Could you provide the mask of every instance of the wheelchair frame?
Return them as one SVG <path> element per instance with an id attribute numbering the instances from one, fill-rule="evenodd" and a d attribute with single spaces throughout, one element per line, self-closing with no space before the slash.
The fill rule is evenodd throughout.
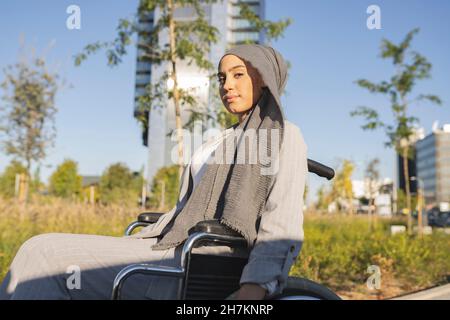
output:
<path id="1" fill-rule="evenodd" d="M 246 240 L 241 237 L 236 237 L 205 232 L 195 232 L 188 237 L 183 246 L 181 256 L 180 267 L 177 268 L 164 266 L 158 266 L 150 264 L 136 264 L 130 265 L 122 269 L 117 275 L 113 283 L 112 298 L 114 300 L 120 299 L 121 295 L 121 290 L 126 279 L 135 274 L 141 274 L 165 276 L 179 278 L 178 290 L 177 295 L 177 299 L 186 299 L 186 284 L 189 274 L 189 265 L 192 249 L 206 241 L 210 241 L 218 245 L 226 245 L 230 246 L 235 245 L 246 245 Z M 129 235 L 137 227 L 150 224 L 137 221 L 129 225 L 126 231 L 126 235 Z"/>
<path id="2" fill-rule="evenodd" d="M 175 267 L 158 266 L 150 264 L 136 264 L 125 267 L 118 273 L 113 283 L 112 298 L 115 300 L 120 299 L 123 285 L 126 279 L 132 275 L 137 274 L 142 274 L 166 276 L 178 278 L 179 282 L 177 295 L 177 299 L 186 299 L 187 287 L 192 250 L 197 245 L 206 242 L 231 246 L 236 245 L 246 245 L 246 240 L 240 236 L 231 236 L 226 234 L 227 230 L 223 228 L 224 234 L 201 231 L 192 233 L 185 242 L 182 249 L 180 267 L 174 268 Z M 335 300 L 342 299 L 332 291 L 326 287 L 310 280 L 298 277 L 288 277 L 286 287 L 282 293 L 271 299 L 290 300 L 318 300 L 322 299 Z M 144 213 L 139 215 L 138 220 L 133 222 L 126 228 L 125 235 L 130 235 L 135 228 L 148 226 L 150 224 L 156 222 L 159 217 L 162 213 Z M 308 166 L 308 171 L 331 180 L 334 176 L 334 170 L 320 163 L 307 158 Z M 144 214 L 144 220 L 140 219 Z"/>

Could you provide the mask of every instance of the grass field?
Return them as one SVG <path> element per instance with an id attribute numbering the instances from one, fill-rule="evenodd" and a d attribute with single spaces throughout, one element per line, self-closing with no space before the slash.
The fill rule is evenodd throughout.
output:
<path id="1" fill-rule="evenodd" d="M 450 273 L 450 235 L 435 229 L 432 234 L 421 237 L 402 234 L 390 235 L 390 224 L 407 223 L 400 218 L 388 219 L 377 219 L 371 232 L 366 216 L 328 215 L 306 212 L 304 225 L 305 239 L 301 253 L 291 270 L 291 275 L 306 277 L 329 287 L 343 297 L 349 299 L 382 299 L 446 282 Z M 141 209 L 116 206 L 94 206 L 53 198 L 39 198 L 31 201 L 25 206 L 9 200 L 0 200 L 0 281 L 5 275 L 9 265 L 18 249 L 23 242 L 34 235 L 51 232 L 80 233 L 122 236 L 125 228 L 136 216 Z M 370 291 L 365 283 L 371 274 L 366 271 L 371 264 L 377 266 L 381 272 L 381 287 Z"/>
<path id="2" fill-rule="evenodd" d="M 443 229 L 433 229 L 433 234 L 424 236 L 401 234 L 390 235 L 390 224 L 401 224 L 406 225 L 406 219 L 396 218 L 377 218 L 371 231 L 369 231 L 368 216 L 329 215 L 305 214 L 305 239 L 301 254 L 291 270 L 291 274 L 303 276 L 328 286 L 344 298 L 373 299 L 383 299 L 444 283 L 448 280 L 450 273 L 450 235 L 445 233 Z M 372 265 L 377 266 L 381 273 L 381 287 L 377 290 L 369 290 L 366 282 L 371 275 L 367 268 Z"/>

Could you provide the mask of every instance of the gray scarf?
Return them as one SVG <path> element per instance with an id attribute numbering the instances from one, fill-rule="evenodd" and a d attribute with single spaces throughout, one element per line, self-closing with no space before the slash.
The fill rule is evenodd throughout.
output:
<path id="1" fill-rule="evenodd" d="M 287 75 L 287 66 L 281 55 L 271 47 L 260 45 L 249 44 L 236 46 L 227 51 L 224 56 L 231 54 L 245 60 L 258 70 L 266 86 L 258 102 L 242 122 L 233 126 L 235 134 L 230 134 L 217 148 L 213 154 L 215 161 L 208 163 L 204 174 L 190 196 L 182 210 L 163 232 L 161 241 L 151 247 L 155 250 L 162 250 L 178 246 L 187 239 L 189 230 L 199 222 L 205 220 L 216 219 L 243 235 L 247 241 L 249 249 L 253 246 L 259 225 L 260 216 L 263 211 L 275 175 L 265 173 L 269 167 L 276 167 L 273 161 L 279 153 L 283 139 L 284 117 L 280 101 L 280 96 L 286 83 Z M 275 132 L 278 150 L 272 150 L 272 133 Z M 263 155 L 271 161 L 262 161 L 259 155 Z M 249 128 L 255 135 L 247 135 Z M 247 150 L 246 140 L 250 145 Z M 259 148 L 251 148 L 252 145 Z"/>

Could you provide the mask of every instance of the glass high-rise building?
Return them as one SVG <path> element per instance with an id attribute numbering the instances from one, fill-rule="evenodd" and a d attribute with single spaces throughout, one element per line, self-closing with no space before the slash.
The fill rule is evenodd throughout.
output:
<path id="1" fill-rule="evenodd" d="M 147 182 L 151 183 L 156 173 L 160 167 L 177 164 L 177 139 L 167 135 L 175 129 L 175 109 L 172 101 L 166 101 L 160 105 L 155 103 L 151 105 L 150 111 L 139 111 L 138 98 L 146 95 L 145 89 L 147 85 L 157 83 L 164 72 L 171 69 L 168 63 L 153 65 L 145 60 L 145 51 L 139 43 L 146 43 L 148 32 L 152 30 L 154 24 L 162 14 L 157 9 L 141 17 L 139 21 L 140 29 L 138 40 L 135 93 L 135 117 L 145 117 L 148 121 L 148 126 L 143 131 L 143 142 L 148 148 L 148 163 Z M 216 67 L 220 58 L 229 47 L 250 40 L 260 43 L 264 43 L 264 33 L 257 31 L 250 26 L 249 22 L 239 16 L 238 0 L 223 0 L 213 4 L 205 4 L 203 7 L 205 11 L 205 19 L 219 30 L 219 41 L 211 45 L 208 58 Z M 177 78 L 179 86 L 186 89 L 194 86 L 198 103 L 196 108 L 213 108 L 216 104 L 212 103 L 213 96 L 219 93 L 211 91 L 211 85 L 206 73 L 195 67 L 195 62 L 190 66 L 182 60 L 177 65 Z M 176 8 L 174 19 L 187 21 L 195 19 L 195 12 L 192 7 Z M 239 0 L 248 4 L 252 11 L 256 13 L 260 18 L 264 19 L 265 4 L 263 0 Z M 185 144 L 185 157 L 192 154 L 195 148 L 189 142 Z M 184 125 L 188 120 L 191 112 L 182 108 L 181 116 Z M 160 44 L 168 41 L 168 34 L 160 34 Z M 203 130 L 213 127 L 213 121 L 203 124 Z"/>
<path id="2" fill-rule="evenodd" d="M 423 183 L 425 199 L 427 204 L 438 204 L 441 202 L 450 202 L 450 124 L 446 124 L 440 129 L 436 129 L 430 134 L 423 139 L 418 141 L 416 145 L 417 158 L 416 163 L 418 176 Z"/>

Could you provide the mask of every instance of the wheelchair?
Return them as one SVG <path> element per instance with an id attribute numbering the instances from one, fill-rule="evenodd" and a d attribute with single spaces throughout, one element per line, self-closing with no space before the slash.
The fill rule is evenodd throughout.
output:
<path id="1" fill-rule="evenodd" d="M 126 279 L 135 274 L 142 274 L 173 277 L 178 279 L 177 300 L 220 300 L 225 299 L 240 288 L 239 280 L 243 269 L 249 258 L 229 256 L 212 255 L 193 253 L 192 249 L 202 246 L 224 245 L 234 248 L 247 246 L 246 240 L 237 232 L 215 220 L 208 220 L 200 222 L 189 231 L 189 236 L 182 247 L 180 266 L 176 267 L 159 266 L 148 264 L 136 264 L 125 267 L 117 275 L 113 284 L 112 299 L 117 300 L 121 298 L 121 291 Z M 305 278 L 297 277 L 288 277 L 285 288 L 280 294 L 270 297 L 270 300 L 340 300 L 339 296 L 326 287 Z M 144 212 L 139 214 L 137 219 L 126 228 L 125 235 L 130 235 L 137 227 L 144 227 L 156 222 L 164 213 L 158 212 Z M 308 159 L 308 170 L 330 180 L 334 175 L 334 170 L 315 161 Z"/>

